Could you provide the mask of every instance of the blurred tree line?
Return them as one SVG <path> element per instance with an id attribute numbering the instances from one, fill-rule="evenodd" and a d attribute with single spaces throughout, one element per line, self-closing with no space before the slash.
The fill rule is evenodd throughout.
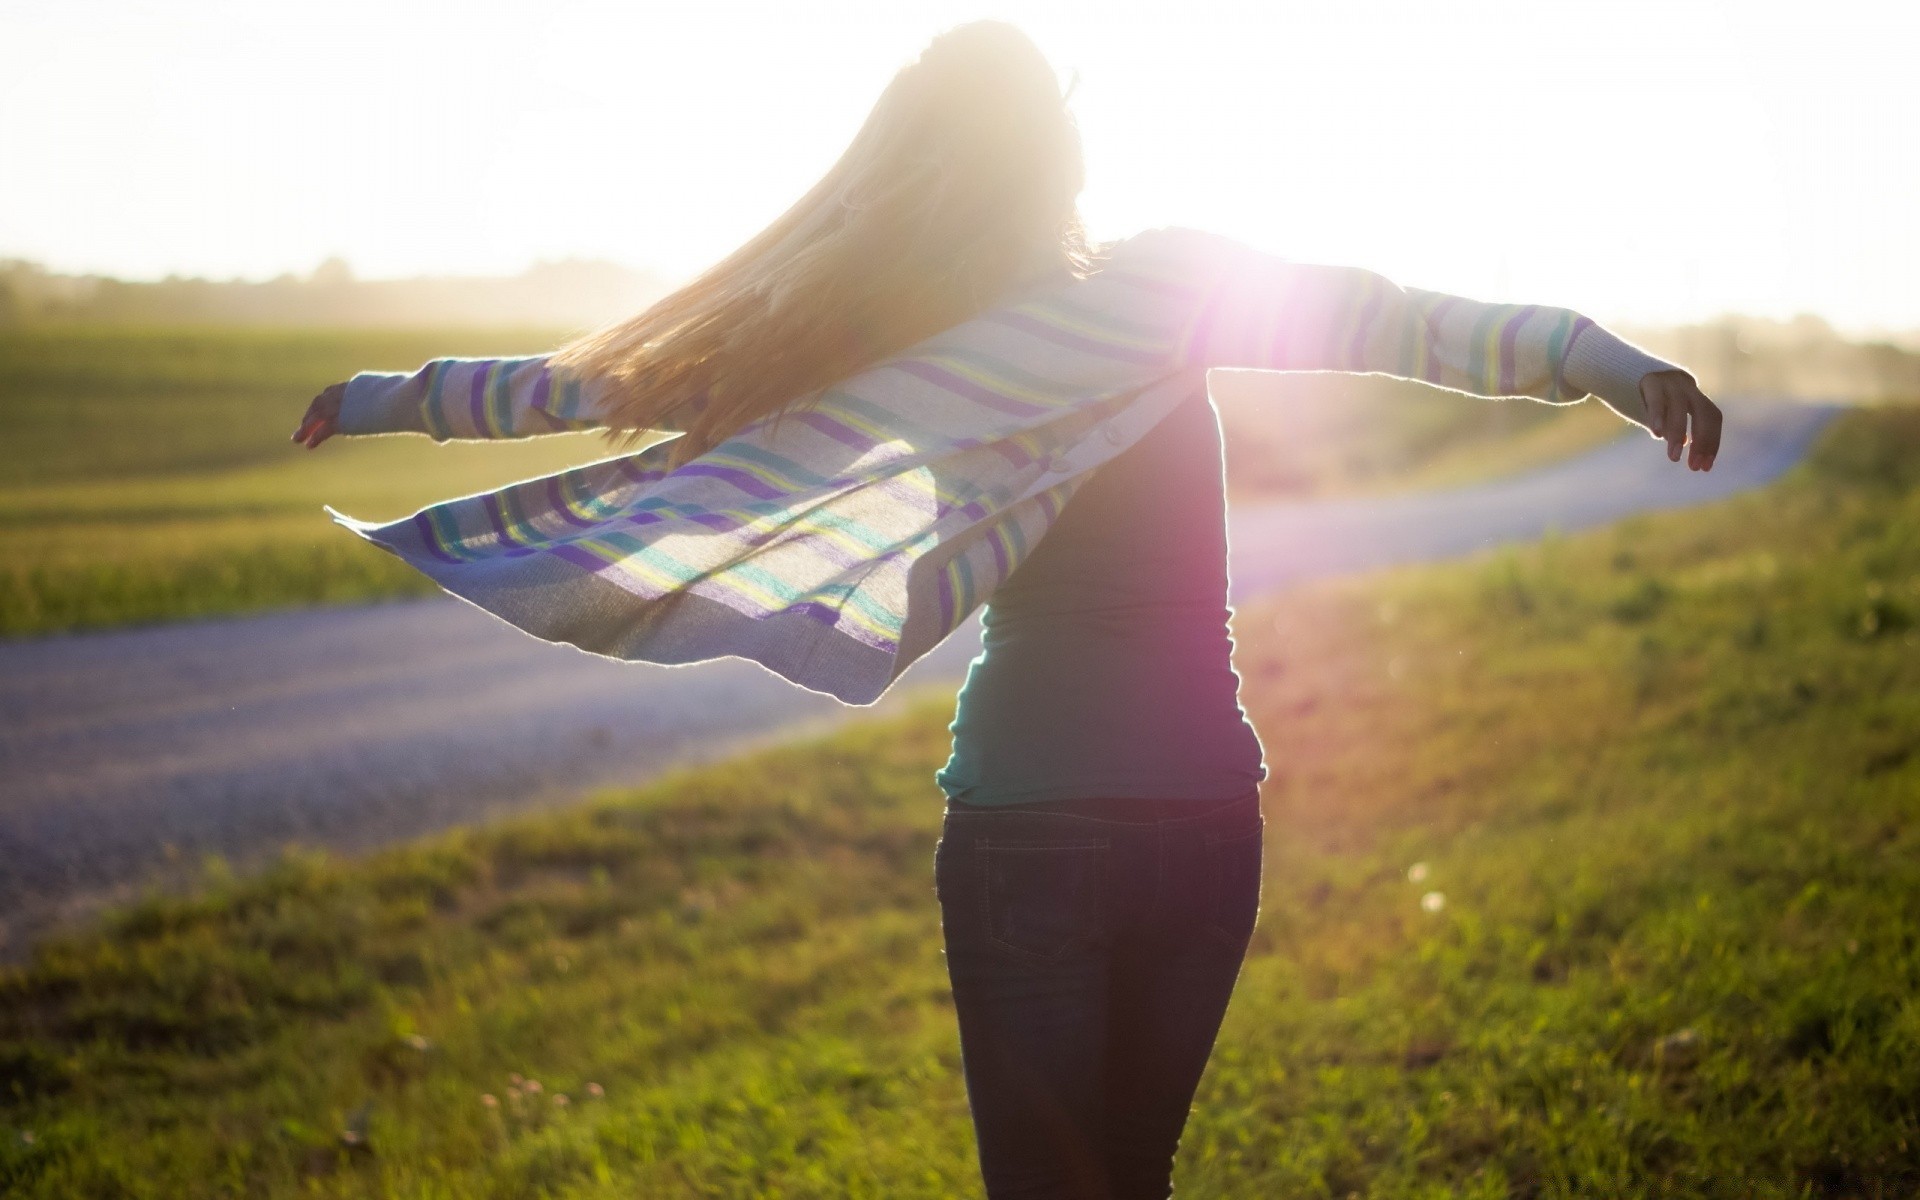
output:
<path id="1" fill-rule="evenodd" d="M 536 326 L 583 329 L 640 310 L 668 291 L 669 282 L 653 274 L 594 259 L 542 262 L 513 277 L 428 277 L 394 280 L 357 280 L 346 262 L 336 256 L 303 277 L 289 273 L 262 282 L 171 276 L 156 282 L 125 281 L 105 276 L 56 274 L 27 259 L 0 259 L 0 328 L 47 323 L 154 325 L 186 324 L 355 327 Z"/>
<path id="2" fill-rule="evenodd" d="M 1920 352 L 1890 341 L 1846 339 L 1818 316 L 1802 315 L 1787 322 L 1727 315 L 1710 322 L 1672 327 L 1622 330 L 1623 335 L 1692 372 L 1710 395 L 1873 401 L 1920 399 Z"/>
<path id="3" fill-rule="evenodd" d="M 0 259 L 0 328 L 52 322 L 142 325 L 188 324 L 357 327 L 533 326 L 582 330 L 640 310 L 666 292 L 673 283 L 657 275 L 598 260 L 544 261 L 513 277 L 427 277 L 397 280 L 357 280 L 344 259 L 330 258 L 304 277 L 289 273 L 261 282 L 171 276 L 156 282 L 130 282 L 103 276 L 54 274 L 28 259 Z M 1710 395 L 1879 400 L 1920 398 L 1920 352 L 1891 342 L 1849 340 L 1816 316 L 1802 316 L 1786 322 L 1728 315 L 1705 323 L 1666 328 L 1622 329 L 1633 340 L 1694 372 Z"/>

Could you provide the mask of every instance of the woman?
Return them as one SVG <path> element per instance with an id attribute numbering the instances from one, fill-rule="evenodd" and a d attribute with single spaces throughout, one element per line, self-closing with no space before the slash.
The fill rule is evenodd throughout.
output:
<path id="1" fill-rule="evenodd" d="M 990 1196 L 1165 1197 L 1178 1140 L 1255 923 L 1260 891 L 1262 750 L 1239 705 L 1229 637 L 1221 446 L 1203 380 L 1208 366 L 1384 371 L 1471 392 L 1571 403 L 1593 393 L 1707 470 L 1718 447 L 1720 415 L 1688 376 L 1563 309 L 1493 305 L 1401 288 L 1364 270 L 1293 265 L 1195 231 L 1159 230 L 1098 251 L 1085 244 L 1074 205 L 1082 180 L 1078 138 L 1048 63 L 1018 30 L 987 21 L 946 32 L 891 82 L 842 159 L 792 209 L 726 260 L 644 312 L 541 357 L 436 361 L 411 374 L 363 373 L 320 394 L 293 438 L 312 448 L 335 433 L 424 432 L 440 440 L 603 428 L 626 440 L 664 429 L 682 435 L 640 453 L 440 505 L 386 526 L 343 521 L 464 597 L 536 635 L 623 658 L 676 663 L 737 654 L 848 702 L 866 703 L 984 602 L 985 645 L 959 695 L 934 873 L 982 1172 Z"/>

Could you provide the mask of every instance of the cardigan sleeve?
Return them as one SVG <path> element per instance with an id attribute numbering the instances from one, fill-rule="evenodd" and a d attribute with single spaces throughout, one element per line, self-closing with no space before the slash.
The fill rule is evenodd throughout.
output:
<path id="1" fill-rule="evenodd" d="M 355 435 L 407 432 L 426 434 L 436 440 L 509 439 L 598 428 L 603 424 L 595 412 L 595 389 L 547 369 L 545 355 L 515 358 L 439 358 L 410 373 L 360 372 L 347 382 L 339 420 L 341 434 Z"/>
<path id="2" fill-rule="evenodd" d="M 1576 311 L 1548 306 L 1492 303 L 1399 285 L 1379 274 L 1359 268 L 1293 263 L 1235 244 L 1230 252 L 1210 254 L 1212 268 L 1183 347 L 1189 365 L 1299 371 L 1331 371 L 1393 375 L 1483 397 L 1523 396 L 1555 404 L 1575 403 L 1595 394 L 1622 418 L 1644 426 L 1646 419 L 1638 385 L 1644 374 L 1679 369 L 1620 339 Z"/>

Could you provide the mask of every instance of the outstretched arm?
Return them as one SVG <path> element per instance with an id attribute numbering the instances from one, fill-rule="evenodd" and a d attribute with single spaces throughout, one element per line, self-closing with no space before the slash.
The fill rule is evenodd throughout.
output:
<path id="1" fill-rule="evenodd" d="M 357 435 L 409 432 L 426 434 L 436 441 L 515 438 L 592 429 L 602 426 L 596 411 L 597 392 L 582 381 L 550 371 L 543 356 L 487 359 L 437 358 L 412 373 L 361 372 L 346 382 L 330 386 L 314 399 L 292 439 L 313 448 L 334 434 Z"/>
<path id="2" fill-rule="evenodd" d="M 1678 462 L 1682 447 L 1691 444 L 1690 469 L 1709 470 L 1720 441 L 1721 413 L 1684 370 L 1644 352 L 1572 310 L 1547 306 L 1495 304 L 1401 286 L 1373 272 L 1355 268 L 1292 263 L 1221 238 L 1208 248 L 1205 299 L 1185 340 L 1185 357 L 1191 365 L 1388 374 L 1485 397 L 1523 396 L 1561 405 L 1596 395 L 1617 414 L 1667 440 L 1669 459 Z"/>

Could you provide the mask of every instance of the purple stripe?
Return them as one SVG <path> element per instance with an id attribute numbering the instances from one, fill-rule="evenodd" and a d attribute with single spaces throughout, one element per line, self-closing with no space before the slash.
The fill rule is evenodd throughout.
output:
<path id="1" fill-rule="evenodd" d="M 1011 569 L 1006 548 L 1002 541 L 1000 530 L 996 527 L 988 533 L 987 539 L 995 557 L 998 575 L 1001 580 L 1007 579 Z"/>
<path id="2" fill-rule="evenodd" d="M 985 319 L 1057 344 L 1094 353 L 1113 360 L 1135 364 L 1158 365 L 1164 361 L 1164 355 L 1156 352 L 1133 350 L 1057 328 L 1017 312 L 994 312 L 986 315 Z"/>
<path id="3" fill-rule="evenodd" d="M 1186 365 L 1193 366 L 1233 365 L 1218 358 L 1218 349 L 1214 344 L 1216 325 L 1229 283 L 1214 289 L 1194 324 L 1188 339 L 1189 343 L 1186 356 Z"/>
<path id="4" fill-rule="evenodd" d="M 545 367 L 541 367 L 529 404 L 529 411 L 541 417 L 551 426 L 558 429 L 565 429 L 570 427 L 567 421 L 548 410 L 551 387 L 551 374 Z"/>
<path id="5" fill-rule="evenodd" d="M 1499 354 L 1499 394 L 1511 396 L 1514 392 L 1516 371 L 1515 354 L 1516 341 L 1519 330 L 1536 311 L 1531 305 L 1523 308 L 1508 321 L 1501 334 Z"/>
<path id="6" fill-rule="evenodd" d="M 1578 316 L 1561 351 L 1559 362 L 1554 365 L 1554 377 L 1559 391 L 1563 394 L 1571 385 L 1565 380 L 1564 373 L 1565 365 L 1578 338 L 1587 329 L 1594 326 L 1595 322 L 1584 316 Z"/>
<path id="7" fill-rule="evenodd" d="M 504 543 L 510 547 L 524 548 L 525 544 L 520 541 L 511 534 L 501 512 L 497 492 L 480 495 L 481 505 L 494 531 Z"/>
<path id="8" fill-rule="evenodd" d="M 715 478 L 730 483 L 738 490 L 761 499 L 777 499 L 783 494 L 779 489 L 767 484 L 749 472 L 696 460 L 680 467 L 676 474 Z"/>
<path id="9" fill-rule="evenodd" d="M 1426 318 L 1426 323 L 1434 334 L 1439 334 L 1441 322 L 1445 314 L 1457 301 L 1459 297 L 1449 296 L 1440 302 Z M 1443 364 L 1439 355 L 1430 349 L 1427 355 L 1425 382 L 1442 383 L 1443 375 Z"/>
<path id="10" fill-rule="evenodd" d="M 814 600 L 795 603 L 771 615 L 802 615 L 830 627 L 836 627 L 840 616 L 840 610 L 821 601 Z"/>
<path id="11" fill-rule="evenodd" d="M 1348 352 L 1349 356 L 1345 365 L 1358 367 L 1365 364 L 1364 350 L 1366 343 L 1366 336 L 1382 305 L 1381 288 L 1378 284 L 1369 288 L 1369 298 L 1362 311 L 1359 323 L 1351 340 Z"/>
<path id="12" fill-rule="evenodd" d="M 809 531 L 798 536 L 798 541 L 809 546 L 817 554 L 843 570 L 858 567 L 875 567 L 894 555 L 890 552 L 876 555 L 867 551 L 851 551 L 834 540 L 829 533 L 820 531 Z M 770 538 L 755 539 L 754 545 L 759 545 Z"/>
<path id="13" fill-rule="evenodd" d="M 774 541 L 786 538 L 797 544 L 806 543 L 835 565 L 844 568 L 875 564 L 891 555 L 872 556 L 849 551 L 832 540 L 830 533 L 821 531 L 791 532 L 792 521 L 781 524 L 766 526 L 753 536 L 736 539 L 736 548 L 742 552 L 764 546 Z M 657 513 L 647 512 L 630 515 L 628 524 L 645 526 L 675 519 L 691 521 L 720 533 L 733 533 L 754 523 L 754 518 L 733 516 L 726 513 L 700 513 L 678 518 L 663 516 Z"/>
<path id="14" fill-rule="evenodd" d="M 549 477 L 546 484 L 546 490 L 550 510 L 566 522 L 577 527 L 586 528 L 593 528 L 599 523 L 576 515 L 566 500 L 561 481 L 563 476 L 555 475 Z"/>
<path id="15" fill-rule="evenodd" d="M 1289 366 L 1293 347 L 1293 304 L 1296 294 L 1302 285 L 1297 277 L 1288 277 L 1283 280 L 1275 301 L 1275 311 L 1271 320 L 1271 335 L 1268 364 L 1276 368 L 1285 368 Z"/>
<path id="16" fill-rule="evenodd" d="M 674 511 L 665 512 L 655 509 L 651 509 L 631 514 L 625 518 L 628 524 L 645 526 L 678 520 L 698 520 L 708 517 L 720 519 L 731 523 L 720 527 L 728 529 L 735 528 L 745 523 L 737 518 L 728 517 L 724 514 L 690 514 L 679 510 L 684 506 L 675 506 Z"/>
<path id="17" fill-rule="evenodd" d="M 803 423 L 816 431 L 856 450 L 866 451 L 878 444 L 877 440 L 855 429 L 851 426 L 815 410 L 808 410 L 800 414 Z"/>
<path id="18" fill-rule="evenodd" d="M 462 559 L 451 554 L 444 550 L 424 509 L 415 514 L 412 520 L 419 534 L 422 545 L 430 554 L 444 562 L 453 563 L 461 563 Z"/>
<path id="19" fill-rule="evenodd" d="M 667 593 L 649 582 L 612 569 L 613 565 L 589 551 L 571 544 L 560 544 L 550 548 L 550 554 L 593 575 L 602 577 L 629 592 L 647 599 L 657 599 Z"/>
<path id="20" fill-rule="evenodd" d="M 1023 439 L 1017 438 L 1007 438 L 991 443 L 989 448 L 1017 468 L 1023 468 L 1035 462 L 1035 457 L 1027 447 Z"/>
<path id="21" fill-rule="evenodd" d="M 475 365 L 470 387 L 470 412 L 476 434 L 483 437 L 488 436 L 492 433 L 485 411 L 485 387 L 491 362 L 482 362 Z"/>
<path id="22" fill-rule="evenodd" d="M 628 477 L 632 482 L 643 485 L 655 482 L 665 477 L 667 473 L 662 469 L 641 468 L 637 461 L 642 455 L 629 455 L 616 460 L 618 472 Z"/>
<path id="23" fill-rule="evenodd" d="M 1035 415 L 1050 411 L 1044 407 L 1007 397 L 930 363 L 917 359 L 901 359 L 887 365 L 937 387 L 996 410 L 1019 416 Z"/>
<path id="24" fill-rule="evenodd" d="M 840 608 L 816 601 L 794 603 L 773 616 L 789 613 L 806 616 L 832 629 L 837 633 L 871 647 L 889 652 L 897 650 L 898 641 L 872 634 L 856 624 L 840 628 Z"/>

